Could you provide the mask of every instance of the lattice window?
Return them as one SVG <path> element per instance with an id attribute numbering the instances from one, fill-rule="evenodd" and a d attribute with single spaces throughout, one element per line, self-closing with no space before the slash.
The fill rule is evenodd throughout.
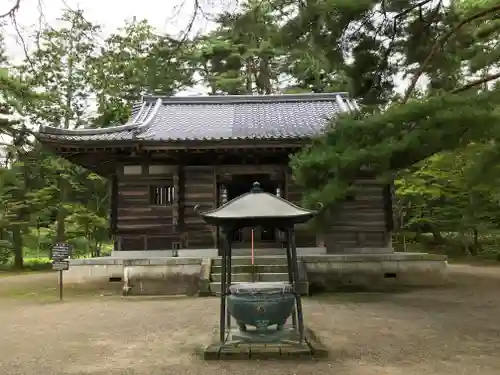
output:
<path id="1" fill-rule="evenodd" d="M 175 188 L 172 186 L 150 186 L 150 204 L 152 205 L 165 206 L 173 204 L 175 201 Z"/>
<path id="2" fill-rule="evenodd" d="M 126 165 L 124 166 L 123 167 L 123 174 L 126 175 L 141 175 L 142 173 L 142 165 Z"/>

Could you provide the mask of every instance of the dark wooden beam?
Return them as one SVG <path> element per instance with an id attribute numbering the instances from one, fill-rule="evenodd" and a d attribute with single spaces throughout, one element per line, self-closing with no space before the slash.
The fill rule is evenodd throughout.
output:
<path id="1" fill-rule="evenodd" d="M 178 179 L 178 189 L 177 193 L 178 205 L 178 231 L 180 235 L 181 247 L 185 247 L 184 233 L 186 228 L 185 219 L 185 182 L 186 184 L 184 164 L 179 164 L 177 169 Z"/>
<path id="2" fill-rule="evenodd" d="M 111 188 L 110 203 L 110 226 L 109 224 L 110 232 L 110 238 L 116 235 L 117 224 L 118 214 L 118 180 L 116 174 L 111 176 L 110 190 Z"/>
<path id="3" fill-rule="evenodd" d="M 202 152 L 206 150 L 216 150 L 253 149 L 260 148 L 274 150 L 289 148 L 299 148 L 310 142 L 309 138 L 295 139 L 238 139 L 216 140 L 182 140 L 178 141 L 174 140 L 166 141 L 126 140 L 94 141 L 96 140 L 70 140 L 58 138 L 40 138 L 40 142 L 46 147 L 59 148 L 65 148 L 75 150 L 80 150 L 87 152 L 102 150 L 127 150 L 131 149 L 140 150 L 148 150 L 168 152 L 177 151 L 181 152 L 187 150 L 195 152 Z"/>
<path id="4" fill-rule="evenodd" d="M 386 229 L 389 233 L 390 232 L 394 229 L 394 216 L 392 196 L 392 184 L 388 184 L 384 186 L 383 191 L 383 196 L 385 216 L 386 225 Z"/>

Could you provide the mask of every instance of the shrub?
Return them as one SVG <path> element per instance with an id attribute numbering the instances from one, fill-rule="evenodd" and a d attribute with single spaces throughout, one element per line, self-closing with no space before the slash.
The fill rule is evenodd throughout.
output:
<path id="1" fill-rule="evenodd" d="M 4 265 L 8 263 L 10 260 L 12 253 L 12 245 L 10 241 L 4 240 L 0 240 L 0 265 Z"/>

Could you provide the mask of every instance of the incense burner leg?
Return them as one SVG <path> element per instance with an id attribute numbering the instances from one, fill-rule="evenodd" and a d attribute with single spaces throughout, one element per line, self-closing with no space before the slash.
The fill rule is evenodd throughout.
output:
<path id="1" fill-rule="evenodd" d="M 238 320 L 237 324 L 241 332 L 246 332 L 247 330 L 246 325 L 243 323 L 239 321 Z"/>

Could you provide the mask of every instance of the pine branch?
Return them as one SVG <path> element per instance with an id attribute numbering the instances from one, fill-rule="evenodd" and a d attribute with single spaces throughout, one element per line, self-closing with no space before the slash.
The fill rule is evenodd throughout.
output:
<path id="1" fill-rule="evenodd" d="M 398 18 L 401 18 L 408 14 L 412 11 L 434 1 L 435 0 L 423 0 L 418 3 L 399 13 L 395 16 L 396 20 Z M 382 7 L 384 10 L 385 12 L 385 2 L 384 0 Z M 440 5 L 439 3 L 438 7 Z"/>
<path id="2" fill-rule="evenodd" d="M 20 6 L 20 1 L 22 0 L 17 0 L 15 4 L 11 7 L 11 9 L 6 12 L 2 14 L 0 14 L 0 18 L 11 17 L 19 10 Z"/>
<path id="3" fill-rule="evenodd" d="M 467 90 L 474 87 L 488 82 L 500 78 L 500 72 L 498 73 L 492 74 L 477 80 L 471 82 L 463 86 L 452 91 L 452 93 L 459 93 Z"/>
<path id="4" fill-rule="evenodd" d="M 421 65 L 419 69 L 415 74 L 407 90 L 406 91 L 402 101 L 403 104 L 407 102 L 415 88 L 418 81 L 420 77 L 431 62 L 434 57 L 438 52 L 454 34 L 467 24 L 475 20 L 483 17 L 500 10 L 500 3 L 489 8 L 476 13 L 464 19 L 460 22 L 452 29 L 439 38 L 435 43 L 429 54 Z"/>

